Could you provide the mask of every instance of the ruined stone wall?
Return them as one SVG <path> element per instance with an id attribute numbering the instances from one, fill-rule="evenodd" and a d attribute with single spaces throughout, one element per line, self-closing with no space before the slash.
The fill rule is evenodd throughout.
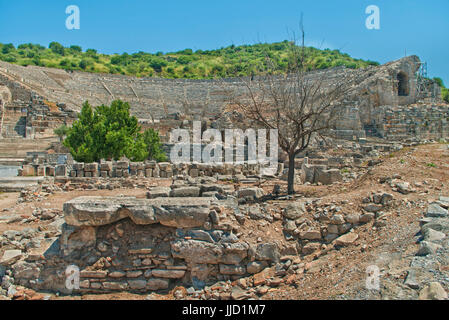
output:
<path id="1" fill-rule="evenodd" d="M 174 164 L 166 162 L 156 163 L 155 161 L 137 162 L 125 161 L 114 161 L 98 163 L 77 163 L 59 164 L 42 162 L 24 164 L 19 171 L 19 175 L 28 176 L 41 176 L 60 177 L 83 178 L 118 178 L 139 177 L 170 178 L 177 175 L 184 175 L 194 177 L 202 176 L 231 175 L 241 174 L 246 175 L 255 175 L 260 173 L 260 164 L 241 164 L 237 165 L 231 164 L 221 164 L 184 163 Z"/>
<path id="2" fill-rule="evenodd" d="M 328 204 L 323 208 L 317 201 L 298 201 L 290 203 L 282 210 L 282 215 L 275 218 L 283 220 L 283 231 L 287 240 L 296 240 L 294 246 L 286 246 L 273 240 L 247 241 L 234 232 L 237 223 L 244 224 L 247 219 L 274 222 L 274 216 L 267 214 L 259 204 L 238 206 L 237 199 L 229 196 L 223 200 L 205 197 L 199 198 L 180 193 L 170 197 L 160 195 L 153 199 L 138 199 L 131 197 L 79 197 L 64 203 L 64 222 L 60 236 L 44 240 L 39 247 L 30 247 L 25 254 L 17 250 L 9 250 L 3 255 L 2 264 L 11 270 L 16 283 L 36 290 L 55 291 L 66 294 L 81 293 L 99 293 L 125 291 L 140 293 L 151 291 L 167 291 L 179 286 L 199 288 L 221 281 L 233 280 L 254 275 L 254 285 L 259 282 L 256 275 L 269 266 L 276 266 L 276 274 L 285 275 L 288 271 L 278 263 L 284 259 L 291 260 L 313 254 L 321 249 L 321 254 L 340 247 L 348 246 L 357 241 L 358 235 L 353 229 L 372 221 L 376 227 L 385 226 L 382 210 L 391 210 L 394 195 L 386 193 L 374 193 L 363 199 L 362 213 L 345 214 L 339 206 Z M 69 266 L 80 271 L 79 289 L 67 288 L 67 280 L 72 273 L 66 271 Z M 258 188 L 246 188 L 237 190 L 236 195 L 240 199 L 260 196 Z M 182 189 L 186 190 L 191 187 L 181 186 L 172 190 Z M 16 234 L 12 233 L 7 236 L 13 240 Z M 306 212 L 315 212 L 312 219 Z M 157 193 L 154 187 L 150 192 Z"/>
<path id="3" fill-rule="evenodd" d="M 418 105 L 402 106 L 398 107 L 384 106 L 378 108 L 375 117 L 374 124 L 380 136 L 388 140 L 394 140 L 396 141 L 408 139 L 425 140 L 436 140 L 449 138 L 449 105 L 430 105 L 420 104 Z"/>
<path id="4" fill-rule="evenodd" d="M 226 205 L 216 203 L 210 198 L 175 198 L 139 199 L 128 197 L 80 197 L 64 203 L 65 223 L 60 237 L 54 241 L 42 255 L 29 253 L 24 261 L 16 263 L 13 267 L 13 272 L 18 283 L 35 289 L 56 291 L 64 293 L 95 293 L 119 291 L 144 292 L 171 289 L 180 284 L 197 288 L 222 280 L 235 279 L 256 273 L 273 263 L 279 261 L 280 256 L 276 243 L 249 244 L 237 238 L 227 224 L 220 222 L 220 214 Z M 72 291 L 67 288 L 66 283 L 67 277 L 66 268 L 73 265 L 80 269 L 80 288 Z"/>

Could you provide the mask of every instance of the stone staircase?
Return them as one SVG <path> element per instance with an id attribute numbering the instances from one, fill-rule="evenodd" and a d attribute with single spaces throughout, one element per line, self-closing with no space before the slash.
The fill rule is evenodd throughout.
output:
<path id="1" fill-rule="evenodd" d="M 22 113 L 17 113 L 3 112 L 1 117 L 2 121 L 1 132 L 3 138 L 11 138 L 15 139 L 20 138 L 24 138 L 26 130 L 26 116 L 22 115 Z"/>
<path id="2" fill-rule="evenodd" d="M 449 137 L 449 106 L 445 105 L 437 105 L 420 104 L 416 105 L 395 107 L 382 107 L 380 120 L 377 124 L 378 132 L 383 138 L 394 141 L 398 141 L 416 137 L 417 138 L 427 140 L 431 139 L 436 140 Z M 370 128 L 369 126 L 365 126 L 365 131 L 367 127 Z"/>
<path id="3" fill-rule="evenodd" d="M 10 158 L 23 158 L 27 156 L 27 152 L 35 152 L 44 150 L 50 147 L 52 143 L 59 139 L 56 137 L 41 139 L 26 139 L 22 137 L 16 138 L 10 138 L 4 138 L 0 140 L 0 153 L 1 157 Z"/>

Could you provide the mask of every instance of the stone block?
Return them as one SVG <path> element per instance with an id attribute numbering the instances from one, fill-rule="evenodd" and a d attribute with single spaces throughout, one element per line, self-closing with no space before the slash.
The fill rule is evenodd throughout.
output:
<path id="1" fill-rule="evenodd" d="M 173 189 L 170 193 L 170 196 L 173 197 L 198 197 L 200 194 L 200 188 L 198 187 L 191 186 L 187 187 L 181 187 Z"/>
<path id="2" fill-rule="evenodd" d="M 231 265 L 221 264 L 220 263 L 219 268 L 221 274 L 230 275 L 244 275 L 246 272 L 246 268 L 245 266 L 235 265 Z"/>
<path id="3" fill-rule="evenodd" d="M 163 278 L 176 279 L 182 278 L 185 274 L 185 270 L 171 270 L 157 269 L 153 269 L 152 271 L 152 275 L 155 277 Z"/>
<path id="4" fill-rule="evenodd" d="M 162 197 L 168 197 L 170 196 L 171 188 L 169 187 L 151 187 L 147 193 L 147 197 L 148 199 L 152 199 Z M 150 170 L 152 169 L 148 169 L 146 170 Z"/>
<path id="5" fill-rule="evenodd" d="M 87 172 L 93 172 L 98 170 L 98 164 L 96 163 L 85 163 L 84 167 L 84 171 Z"/>
<path id="6" fill-rule="evenodd" d="M 133 197 L 79 197 L 66 202 L 63 206 L 66 223 L 73 226 L 97 226 L 109 224 L 120 220 L 129 217 L 134 223 L 143 225 L 148 224 L 160 223 L 165 226 L 190 228 L 203 226 L 209 215 L 210 198 L 168 198 L 146 199 L 137 199 Z"/>
<path id="7" fill-rule="evenodd" d="M 150 290 L 154 291 L 167 289 L 169 286 L 169 281 L 168 279 L 150 278 L 147 282 L 147 289 Z"/>

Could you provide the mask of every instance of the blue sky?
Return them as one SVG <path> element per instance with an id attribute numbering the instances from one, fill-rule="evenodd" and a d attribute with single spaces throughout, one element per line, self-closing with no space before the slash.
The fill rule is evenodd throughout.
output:
<path id="1" fill-rule="evenodd" d="M 314 0 L 278 0 L 274 1 L 232 0 L 221 1 L 207 0 L 171 0 L 167 1 L 137 0 L 120 1 L 114 0 L 57 0 L 52 1 L 0 0 L 0 42 L 17 44 L 33 42 L 47 46 L 52 41 L 57 41 L 66 46 L 73 44 L 81 45 L 83 49 L 92 48 L 104 53 L 175 51 L 187 48 L 195 49 L 213 49 L 235 44 L 251 44 L 259 42 L 274 42 L 292 38 L 292 32 L 297 31 L 301 13 L 303 13 L 307 44 L 322 48 L 340 49 L 354 57 L 378 61 L 382 63 L 399 58 L 407 54 L 415 54 L 428 63 L 429 76 L 441 76 L 449 88 L 449 0 Z M 81 12 L 81 30 L 66 30 L 65 23 L 67 16 L 65 10 L 68 5 L 77 5 Z M 380 30 L 368 30 L 365 26 L 365 8 L 369 5 L 377 5 L 380 9 Z"/>

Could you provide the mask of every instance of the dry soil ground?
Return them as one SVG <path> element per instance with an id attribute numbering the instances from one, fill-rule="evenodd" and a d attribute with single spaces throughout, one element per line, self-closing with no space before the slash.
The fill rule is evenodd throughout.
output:
<path id="1" fill-rule="evenodd" d="M 342 203 L 345 211 L 361 212 L 361 200 L 372 192 L 382 191 L 394 194 L 395 208 L 387 213 L 385 226 L 378 228 L 374 227 L 372 222 L 357 228 L 358 240 L 351 246 L 331 251 L 326 254 L 309 256 L 304 260 L 306 272 L 294 276 L 288 283 L 282 283 L 279 287 L 270 289 L 260 298 L 268 299 L 370 299 L 408 297 L 398 285 L 406 275 L 405 271 L 418 248 L 416 242 L 418 238 L 419 222 L 428 203 L 442 196 L 449 196 L 449 150 L 446 144 L 428 144 L 402 150 L 383 157 L 382 163 L 373 167 L 364 175 L 350 183 L 342 183 L 329 186 L 297 186 L 298 197 L 320 198 L 322 204 Z M 0 216 L 9 214 L 13 211 L 25 217 L 30 216 L 36 207 L 61 209 L 64 202 L 75 197 L 83 195 L 131 195 L 139 197 L 145 197 L 145 189 L 122 189 L 120 190 L 77 191 L 54 193 L 43 201 L 19 204 L 15 204 L 18 194 L 0 194 Z M 282 237 L 282 225 L 280 220 L 271 224 L 260 226 L 249 224 L 242 229 L 243 233 L 251 229 L 251 240 L 271 234 L 270 238 Z M 365 290 L 366 269 L 369 265 L 377 265 L 382 273 L 380 279 L 385 291 Z M 58 297 L 51 295 L 51 299 L 144 299 L 148 296 L 125 293 L 90 295 L 71 297 Z M 380 183 L 381 178 L 394 176 L 398 175 L 402 181 L 409 182 L 416 191 L 406 195 L 393 191 L 388 184 Z M 0 232 L 10 229 L 15 230 L 38 226 L 31 224 L 23 225 L 19 223 L 6 224 L 0 222 Z M 161 299 L 173 299 L 172 294 L 154 296 Z M 269 192 L 272 188 L 272 183 L 267 183 L 264 187 Z M 1 211 L 7 207 L 11 211 Z"/>

